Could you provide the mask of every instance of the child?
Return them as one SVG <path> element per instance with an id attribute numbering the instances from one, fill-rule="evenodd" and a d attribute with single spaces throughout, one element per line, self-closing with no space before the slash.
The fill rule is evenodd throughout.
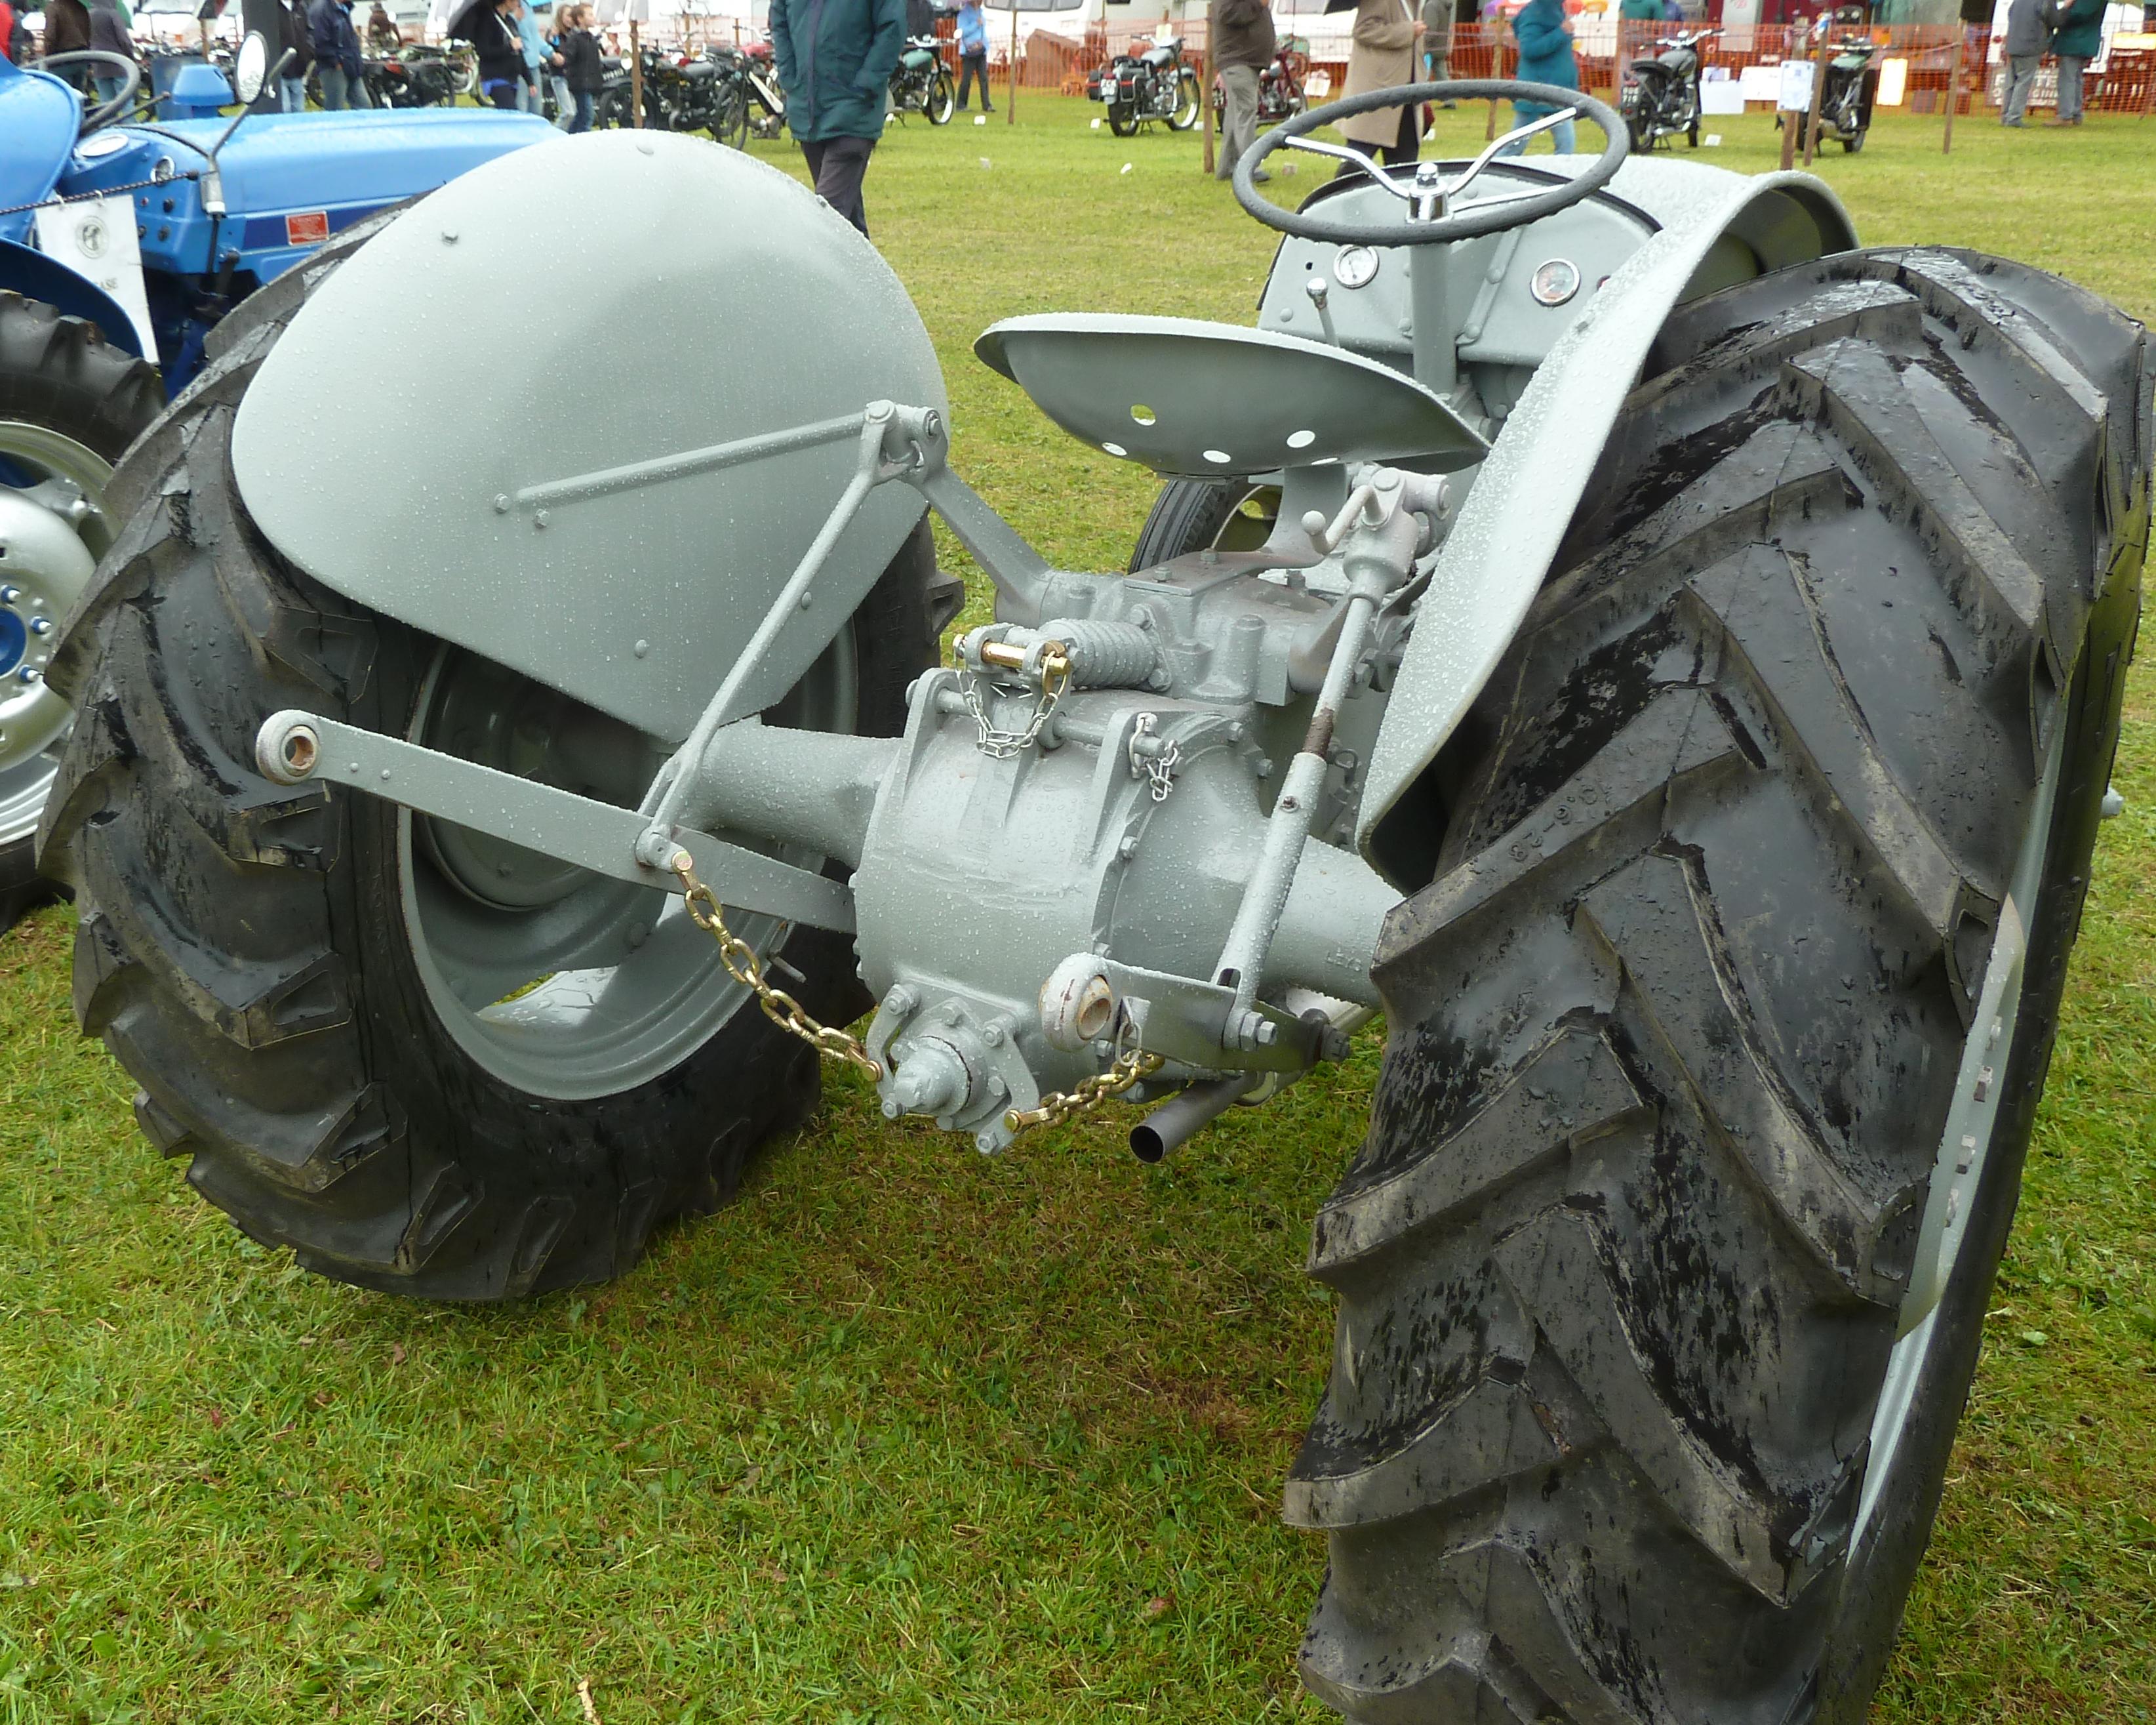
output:
<path id="1" fill-rule="evenodd" d="M 604 84 L 604 70 L 600 45 L 590 28 L 593 12 L 589 6 L 578 5 L 567 8 L 560 15 L 561 31 L 555 47 L 564 61 L 563 70 L 575 110 L 567 129 L 572 134 L 588 131 L 593 121 L 596 97 Z"/>

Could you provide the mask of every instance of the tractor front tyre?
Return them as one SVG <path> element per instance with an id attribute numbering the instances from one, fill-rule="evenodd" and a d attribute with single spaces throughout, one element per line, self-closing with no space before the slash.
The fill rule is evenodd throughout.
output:
<path id="1" fill-rule="evenodd" d="M 0 291 L 0 931 L 53 891 L 35 868 L 35 832 L 56 772 L 66 720 L 64 703 L 43 688 L 55 632 L 81 595 L 89 572 L 117 531 L 104 496 L 116 464 L 164 405 L 157 366 L 109 343 L 95 325 L 10 291 Z"/>
<path id="2" fill-rule="evenodd" d="M 2149 526 L 2149 378 L 2140 328 L 2058 278 L 1963 252 L 1851 253 L 1768 275 L 1683 306 L 1669 320 L 1612 431 L 1537 604 L 1429 783 L 1444 835 L 1430 883 L 1393 914 L 1376 965 L 1391 1031 L 1366 1142 L 1316 1223 L 1310 1268 L 1339 1299 L 1332 1372 L 1287 1493 L 1288 1519 L 1328 1536 L 1331 1564 L 1301 1655 L 1308 1686 L 1357 1721 L 1856 1722 L 1866 1712 L 1935 1513 L 2042 1086 L 2115 742 Z"/>
<path id="3" fill-rule="evenodd" d="M 616 720 L 333 595 L 283 561 L 254 528 L 233 482 L 230 425 L 257 364 L 326 269 L 283 277 L 231 319 L 203 377 L 141 443 L 114 485 L 133 507 L 52 670 L 78 715 L 46 818 L 43 864 L 76 893 L 75 1010 L 139 1084 L 137 1120 L 198 1191 L 260 1242 L 291 1247 L 302 1267 L 358 1285 L 435 1299 L 486 1300 L 610 1278 L 626 1269 L 669 1218 L 711 1210 L 729 1197 L 758 1143 L 802 1124 L 820 1094 L 817 1056 L 757 1011 L 673 897 L 600 878 L 339 787 L 275 785 L 256 769 L 252 739 L 268 713 L 301 707 L 633 806 L 665 750 Z M 907 682 L 933 662 L 933 546 L 924 522 L 784 709 L 789 723 L 895 734 Z M 813 1015 L 842 1025 L 867 1007 L 844 935 L 737 915 L 733 920 Z"/>

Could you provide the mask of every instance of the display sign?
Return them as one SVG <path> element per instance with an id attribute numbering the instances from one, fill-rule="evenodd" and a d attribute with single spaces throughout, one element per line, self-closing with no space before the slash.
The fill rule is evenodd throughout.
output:
<path id="1" fill-rule="evenodd" d="M 1815 68 L 1810 60 L 1789 59 L 1782 62 L 1779 68 L 1777 105 L 1780 110 L 1789 112 L 1809 112 L 1811 106 Z"/>
<path id="2" fill-rule="evenodd" d="M 158 350 L 151 323 L 138 244 L 135 204 L 123 193 L 38 207 L 33 215 L 38 248 L 47 255 L 93 281 L 126 311 L 144 355 L 154 357 Z"/>

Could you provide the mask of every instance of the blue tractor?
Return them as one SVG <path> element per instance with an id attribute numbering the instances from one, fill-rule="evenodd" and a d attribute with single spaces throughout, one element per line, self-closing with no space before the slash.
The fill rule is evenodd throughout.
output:
<path id="1" fill-rule="evenodd" d="M 221 70 L 189 65 L 145 119 L 139 67 L 117 56 L 83 51 L 23 70 L 0 64 L 0 929 L 39 892 L 32 843 L 69 722 L 67 705 L 45 688 L 43 672 L 62 623 L 117 529 L 105 491 L 121 455 L 198 371 L 214 327 L 234 307 L 380 210 L 431 191 L 481 162 L 557 134 L 538 117 L 484 111 L 316 114 L 220 116 L 236 94 Z M 125 75 L 118 96 L 90 106 L 57 71 Z M 241 94 L 256 94 L 270 72 L 260 38 L 250 38 L 237 69 Z"/>

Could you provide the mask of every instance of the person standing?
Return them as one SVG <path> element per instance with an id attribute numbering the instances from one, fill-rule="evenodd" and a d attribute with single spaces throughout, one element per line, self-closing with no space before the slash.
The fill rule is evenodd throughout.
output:
<path id="1" fill-rule="evenodd" d="M 1225 99 L 1221 147 L 1216 157 L 1215 177 L 1222 181 L 1230 179 L 1238 162 L 1255 144 L 1260 75 L 1276 55 L 1277 36 L 1268 0 L 1217 0 L 1214 58 Z M 1252 175 L 1255 181 L 1270 180 L 1270 174 L 1261 167 Z"/>
<path id="2" fill-rule="evenodd" d="M 279 0 L 280 50 L 289 50 L 291 57 L 285 61 L 279 76 L 282 110 L 288 114 L 304 113 L 306 108 L 305 86 L 308 71 L 314 61 L 311 30 L 301 0 Z"/>
<path id="3" fill-rule="evenodd" d="M 138 59 L 128 27 L 110 0 L 91 0 L 90 9 L 90 44 L 93 49 L 121 56 L 131 61 Z M 93 80 L 100 103 L 108 103 L 117 100 L 126 83 L 126 74 L 92 67 Z"/>
<path id="4" fill-rule="evenodd" d="M 381 0 L 373 0 L 366 28 L 367 44 L 374 53 L 393 53 L 402 45 L 401 33 Z"/>
<path id="5" fill-rule="evenodd" d="M 1447 81 L 1450 77 L 1450 56 L 1454 18 L 1454 0 L 1422 0 L 1421 18 L 1423 28 L 1422 51 L 1427 80 L 1435 82 Z M 1448 99 L 1435 105 L 1445 111 L 1456 109 L 1457 102 Z"/>
<path id="6" fill-rule="evenodd" d="M 354 0 L 314 0 L 308 16 L 324 111 L 366 109 L 372 106 L 367 90 L 360 39 L 351 17 Z"/>
<path id="7" fill-rule="evenodd" d="M 1531 0 L 1513 19 L 1512 28 L 1520 54 L 1515 76 L 1522 80 L 1576 90 L 1579 88 L 1571 25 L 1564 10 L 1563 0 Z M 1526 125 L 1561 111 L 1550 105 L 1515 100 L 1512 105 L 1515 126 Z M 1553 146 L 1558 154 L 1572 154 L 1576 147 L 1575 121 L 1567 118 L 1553 128 Z M 1517 156 L 1525 151 L 1524 140 L 1508 146 L 1502 153 Z"/>
<path id="8" fill-rule="evenodd" d="M 87 50 L 91 45 L 90 21 L 82 0 L 46 0 L 41 52 L 44 57 Z M 67 66 L 55 75 L 80 91 L 87 94 L 92 86 L 84 64 Z"/>
<path id="9" fill-rule="evenodd" d="M 2010 0 L 2003 49 L 2006 72 L 2002 126 L 2024 127 L 2027 105 L 2042 56 L 2050 44 L 2052 11 L 2051 0 Z"/>
<path id="10" fill-rule="evenodd" d="M 518 0 L 507 15 L 513 23 L 523 65 L 519 90 L 518 106 L 525 111 L 537 115 L 543 115 L 542 77 L 550 56 L 534 11 L 524 0 Z"/>
<path id="11" fill-rule="evenodd" d="M 1423 24 L 1409 8 L 1409 0 L 1358 0 L 1342 96 L 1348 98 L 1414 82 L 1416 47 L 1424 34 Z M 1381 109 L 1350 117 L 1337 127 L 1343 137 L 1374 152 L 1387 166 L 1414 162 L 1419 155 L 1420 129 L 1419 105 Z M 1339 174 L 1360 172 L 1354 164 L 1342 162 Z"/>
<path id="12" fill-rule="evenodd" d="M 518 0 L 473 0 L 455 16 L 447 33 L 451 39 L 466 41 L 474 48 L 479 73 L 480 94 L 497 109 L 516 110 L 526 64 L 518 37 L 506 14 Z"/>
<path id="13" fill-rule="evenodd" d="M 983 113 L 993 114 L 988 69 L 988 44 L 986 23 L 979 0 L 963 0 L 957 13 L 957 31 L 962 70 L 956 106 L 962 112 L 967 109 L 973 85 L 978 76 Z"/>
<path id="14" fill-rule="evenodd" d="M 555 126 L 566 131 L 572 118 L 573 95 L 566 77 L 567 55 L 561 41 L 568 28 L 567 8 L 556 4 L 554 0 L 540 0 L 539 8 L 547 13 L 541 26 L 548 58 L 541 72 L 556 106 Z"/>
<path id="15" fill-rule="evenodd" d="M 862 185 L 871 153 L 882 132 L 887 106 L 888 85 L 905 43 L 905 0 L 770 0 L 768 26 L 786 104 L 786 123 L 803 150 L 818 193 L 833 209 L 867 235 Z"/>
<path id="16" fill-rule="evenodd" d="M 2107 0 L 2072 0 L 2057 12 L 2051 48 L 2057 62 L 2057 105 L 2055 116 L 2046 124 L 2053 126 L 2077 126 L 2082 124 L 2084 107 L 2084 75 L 2087 64 L 2102 52 L 2102 26 Z"/>
<path id="17" fill-rule="evenodd" d="M 568 8 L 562 18 L 563 29 L 556 44 L 563 60 L 565 77 L 574 110 L 566 130 L 572 135 L 590 131 L 598 95 L 603 88 L 605 75 L 603 59 L 598 42 L 589 28 L 588 8 L 578 6 Z"/>

